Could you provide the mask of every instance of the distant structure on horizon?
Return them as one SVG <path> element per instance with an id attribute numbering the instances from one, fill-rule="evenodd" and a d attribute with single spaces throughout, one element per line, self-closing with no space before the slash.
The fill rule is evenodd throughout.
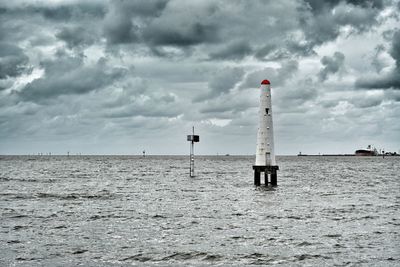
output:
<path id="1" fill-rule="evenodd" d="M 355 153 L 349 154 L 320 154 L 322 153 L 316 154 L 305 154 L 301 152 L 300 152 L 296 155 L 301 157 L 304 156 L 384 156 L 382 157 L 389 156 L 400 156 L 400 153 L 394 152 L 385 151 L 384 149 L 379 149 L 379 151 L 374 147 L 372 145 L 368 145 L 366 149 L 359 149 L 354 152 Z"/>
<path id="2" fill-rule="evenodd" d="M 378 154 L 378 152 L 376 148 L 374 148 L 370 145 L 368 145 L 367 149 L 360 149 L 355 151 L 355 155 L 358 156 L 377 156 Z M 384 155 L 384 150 L 383 153 Z"/>
<path id="3" fill-rule="evenodd" d="M 259 126 L 257 136 L 256 161 L 254 166 L 253 164 L 254 176 L 254 184 L 257 186 L 261 185 L 261 173 L 264 172 L 265 176 L 264 182 L 266 186 L 270 183 L 273 187 L 277 185 L 277 171 L 279 168 L 276 164 L 275 158 L 274 147 L 273 127 L 272 110 L 271 91 L 270 82 L 267 80 L 262 80 L 260 88 L 260 97 L 259 120 Z M 270 180 L 268 179 L 270 174 Z"/>

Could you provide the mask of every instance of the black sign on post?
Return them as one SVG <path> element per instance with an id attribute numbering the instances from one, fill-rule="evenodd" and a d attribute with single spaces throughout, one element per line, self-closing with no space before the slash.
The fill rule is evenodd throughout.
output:
<path id="1" fill-rule="evenodd" d="M 198 142 L 199 142 L 199 135 L 187 135 L 187 141 Z"/>

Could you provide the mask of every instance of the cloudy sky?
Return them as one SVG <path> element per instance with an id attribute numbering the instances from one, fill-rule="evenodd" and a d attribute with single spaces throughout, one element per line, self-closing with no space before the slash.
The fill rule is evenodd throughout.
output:
<path id="1" fill-rule="evenodd" d="M 278 1 L 210 0 L 117 0 L 113 1 L 81 0 L 0 0 L 0 154 L 74 153 L 91 154 L 139 154 L 145 149 L 148 154 L 187 154 L 189 149 L 186 138 L 193 124 L 201 139 L 195 150 L 200 154 L 255 154 L 259 86 L 262 79 L 270 79 L 272 87 L 276 154 L 319 153 L 351 153 L 370 144 L 388 151 L 400 151 L 400 4 L 398 0 L 282 0 Z"/>

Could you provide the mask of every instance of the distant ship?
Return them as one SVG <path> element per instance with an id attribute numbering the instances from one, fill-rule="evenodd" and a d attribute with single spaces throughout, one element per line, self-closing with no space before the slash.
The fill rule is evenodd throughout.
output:
<path id="1" fill-rule="evenodd" d="M 372 148 L 372 146 L 370 145 L 368 145 L 367 149 L 364 149 L 356 150 L 355 153 L 356 156 L 377 156 L 378 154 L 378 150 L 377 152 L 376 148 Z"/>

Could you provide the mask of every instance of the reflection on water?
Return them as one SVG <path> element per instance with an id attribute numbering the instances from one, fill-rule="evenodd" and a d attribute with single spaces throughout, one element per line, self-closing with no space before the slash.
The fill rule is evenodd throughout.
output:
<path id="1" fill-rule="evenodd" d="M 400 202 L 399 187 L 400 157 L 379 158 L 375 157 L 278 157 L 278 188 L 254 188 L 253 183 L 252 157 L 197 157 L 195 178 L 188 177 L 188 157 L 74 156 L 70 157 L 54 156 L 48 157 L 0 156 L 0 266 L 9 266 L 124 266 L 128 265 L 155 266 L 249 265 L 314 266 L 350 265 L 395 266 L 400 264 L 399 212 Z"/>

